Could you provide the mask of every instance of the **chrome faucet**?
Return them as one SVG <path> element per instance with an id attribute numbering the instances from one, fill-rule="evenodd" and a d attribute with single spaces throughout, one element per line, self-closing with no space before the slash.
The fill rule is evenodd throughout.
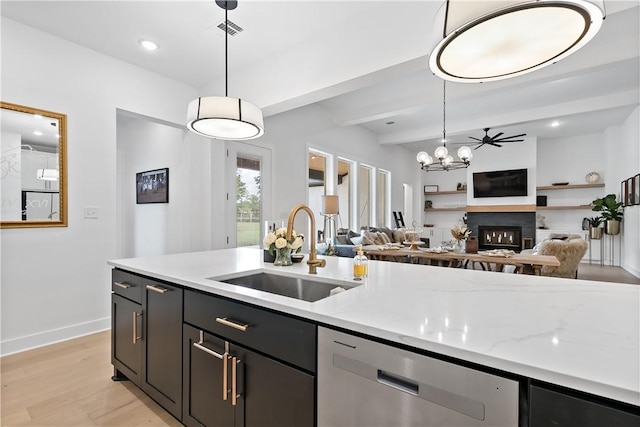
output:
<path id="1" fill-rule="evenodd" d="M 309 256 L 307 263 L 309 267 L 309 274 L 317 274 L 317 267 L 325 267 L 326 263 L 325 259 L 317 259 L 316 244 L 316 234 L 314 212 L 307 206 L 302 204 L 298 204 L 291 209 L 288 219 L 286 237 L 287 241 L 291 240 L 293 231 L 293 225 L 296 214 L 301 210 L 303 210 L 309 215 L 311 226 L 311 236 Z"/>

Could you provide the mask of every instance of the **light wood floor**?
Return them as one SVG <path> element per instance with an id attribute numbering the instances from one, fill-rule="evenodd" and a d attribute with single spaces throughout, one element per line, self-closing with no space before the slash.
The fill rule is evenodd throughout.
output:
<path id="1" fill-rule="evenodd" d="M 637 277 L 620 267 L 612 266 L 601 266 L 597 264 L 580 263 L 578 267 L 578 279 L 601 281 L 621 283 L 634 284 L 640 285 L 640 278 Z"/>
<path id="2" fill-rule="evenodd" d="M 0 426 L 9 426 L 178 426 L 182 425 L 129 381 L 113 382 L 110 378 L 113 372 L 110 360 L 110 332 L 106 331 L 29 351 L 3 357 L 0 361 L 1 385 Z"/>

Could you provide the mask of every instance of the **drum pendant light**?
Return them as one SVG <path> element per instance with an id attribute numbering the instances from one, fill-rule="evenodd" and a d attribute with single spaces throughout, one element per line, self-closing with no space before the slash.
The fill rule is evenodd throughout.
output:
<path id="1" fill-rule="evenodd" d="M 227 56 L 228 44 L 228 11 L 237 8 L 237 1 L 216 1 L 217 5 L 225 10 L 225 96 L 217 96 L 199 97 L 189 103 L 187 114 L 187 128 L 200 135 L 216 139 L 231 140 L 246 140 L 260 137 L 264 132 L 263 112 L 255 105 L 244 100 L 228 96 L 228 60 Z"/>
<path id="2" fill-rule="evenodd" d="M 604 0 L 507 0 L 493 1 L 446 0 L 444 13 L 443 39 L 437 44 L 430 56 L 429 63 L 432 72 L 443 79 L 459 82 L 486 82 L 518 76 L 552 64 L 574 53 L 594 37 L 601 27 L 604 17 Z"/>

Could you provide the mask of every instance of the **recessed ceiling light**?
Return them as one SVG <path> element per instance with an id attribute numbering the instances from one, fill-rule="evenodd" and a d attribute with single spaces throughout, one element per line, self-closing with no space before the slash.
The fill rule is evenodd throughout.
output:
<path id="1" fill-rule="evenodd" d="M 156 50 L 158 47 L 159 46 L 155 43 L 151 41 L 147 40 L 140 40 L 139 43 L 141 46 L 147 50 L 152 51 Z"/>
<path id="2" fill-rule="evenodd" d="M 557 121 L 553 121 L 551 124 L 552 127 L 557 127 L 561 124 Z"/>
<path id="3" fill-rule="evenodd" d="M 34 118 L 39 119 L 43 118 L 42 117 L 42 115 L 38 114 L 34 114 Z"/>
<path id="4" fill-rule="evenodd" d="M 393 121 L 389 121 L 384 124 L 388 125 L 392 125 L 396 123 Z"/>
<path id="5" fill-rule="evenodd" d="M 39 136 L 43 135 L 44 134 L 40 131 L 34 131 L 33 134 Z"/>

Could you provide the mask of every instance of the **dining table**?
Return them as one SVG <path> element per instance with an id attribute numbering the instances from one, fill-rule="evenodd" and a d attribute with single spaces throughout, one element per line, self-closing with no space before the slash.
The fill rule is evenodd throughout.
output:
<path id="1" fill-rule="evenodd" d="M 379 249 L 371 248 L 362 250 L 370 259 L 403 262 L 408 262 L 456 268 L 475 268 L 479 266 L 482 270 L 501 272 L 505 271 L 505 266 L 514 266 L 517 273 L 540 275 L 543 266 L 555 267 L 560 266 L 560 262 L 555 256 L 547 255 L 512 253 L 508 251 L 479 251 L 475 253 L 458 252 L 445 250 L 398 248 L 383 248 Z"/>

